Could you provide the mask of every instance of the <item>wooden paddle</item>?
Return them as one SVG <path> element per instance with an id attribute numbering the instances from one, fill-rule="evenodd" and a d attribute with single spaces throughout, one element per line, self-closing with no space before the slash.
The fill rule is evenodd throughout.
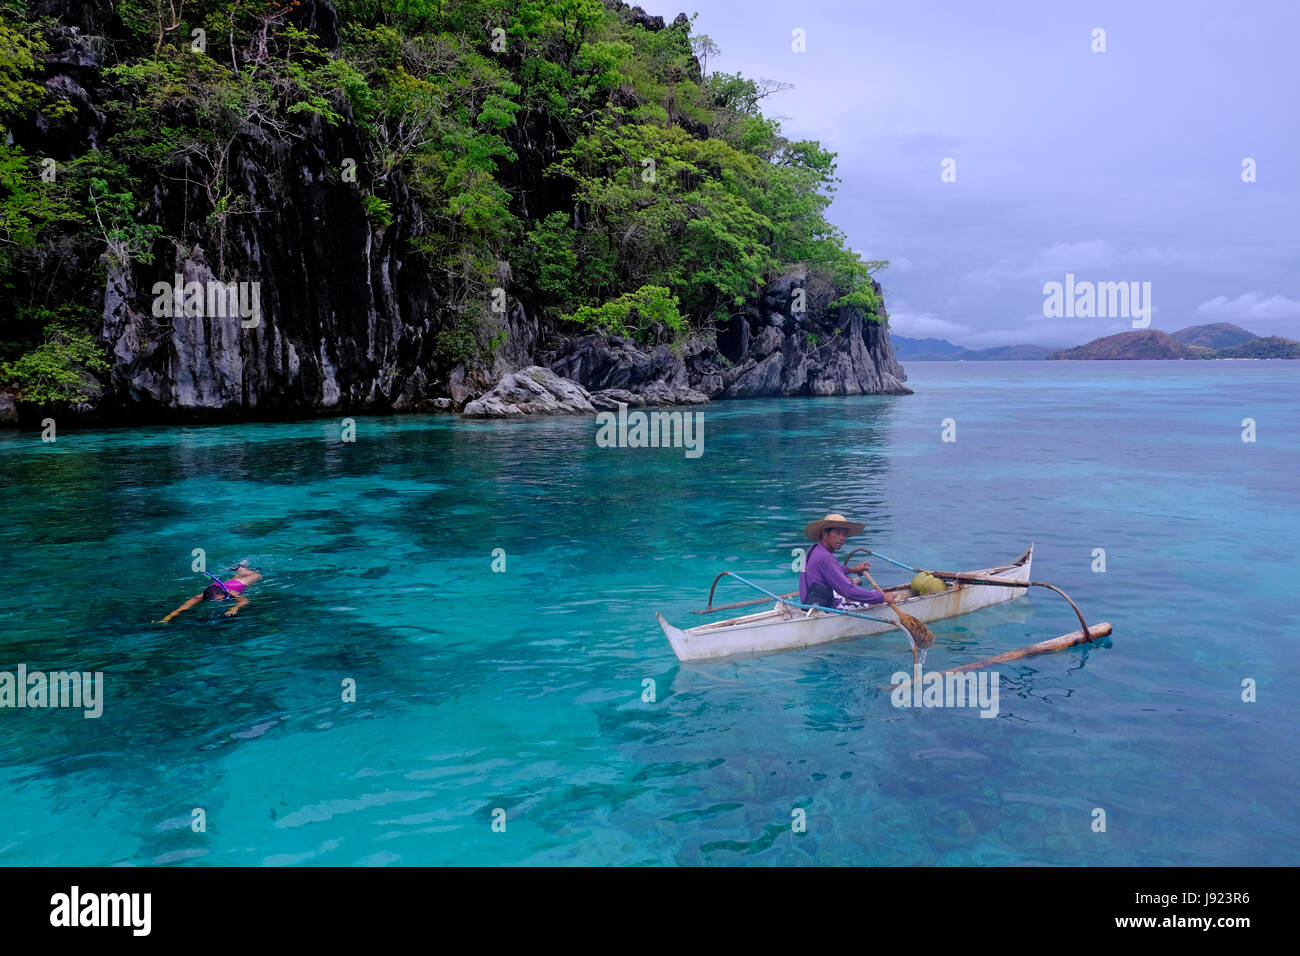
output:
<path id="1" fill-rule="evenodd" d="M 880 587 L 872 576 L 863 570 L 862 576 L 871 582 L 871 587 L 884 594 L 885 598 L 898 616 L 898 623 L 902 624 L 911 637 L 912 646 L 911 651 L 911 669 L 913 673 L 917 672 L 917 648 L 926 648 L 935 642 L 935 634 L 926 625 L 923 621 L 899 610 L 893 599 L 885 589 Z"/>

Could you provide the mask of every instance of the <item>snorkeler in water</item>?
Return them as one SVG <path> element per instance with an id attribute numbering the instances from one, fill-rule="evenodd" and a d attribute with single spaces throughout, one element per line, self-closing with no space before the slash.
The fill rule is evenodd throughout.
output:
<path id="1" fill-rule="evenodd" d="M 235 606 L 225 612 L 225 616 L 230 617 L 235 616 L 242 607 L 250 602 L 243 595 L 243 591 L 249 586 L 262 578 L 262 574 L 241 563 L 232 569 L 235 573 L 233 578 L 223 581 L 209 573 L 214 583 L 209 586 L 200 594 L 189 599 L 157 623 L 167 623 L 179 614 L 206 600 L 222 601 L 229 597 L 236 602 Z"/>

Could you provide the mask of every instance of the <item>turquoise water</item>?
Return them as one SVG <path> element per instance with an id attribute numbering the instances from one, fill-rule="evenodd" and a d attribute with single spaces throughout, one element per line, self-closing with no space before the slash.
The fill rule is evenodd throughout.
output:
<path id="1" fill-rule="evenodd" d="M 1300 362 L 911 364 L 913 396 L 734 402 L 705 407 L 704 455 L 689 460 L 681 449 L 596 448 L 591 419 L 490 423 L 435 416 L 357 418 L 356 442 L 342 443 L 338 421 L 65 432 L 51 445 L 32 433 L 0 435 L 0 545 L 10 572 L 0 599 L 0 668 L 104 671 L 107 697 L 98 721 L 67 710 L 0 710 L 0 864 L 1297 864 L 1296 607 Z M 789 563 L 805 522 L 834 509 L 869 523 L 858 543 L 925 566 L 957 570 L 997 564 L 1036 542 L 1034 578 L 1056 583 L 1115 634 L 1103 645 L 1002 665 L 999 717 L 952 709 L 896 709 L 878 687 L 911 659 L 898 635 L 727 663 L 679 665 L 653 619 L 655 610 L 688 627 L 718 570 L 746 571 L 769 587 L 794 587 Z M 951 666 L 1071 631 L 1078 623 L 1059 597 L 1037 588 L 1024 600 L 937 624 L 928 667 Z M 206 583 L 190 569 L 192 548 L 204 548 L 213 571 L 247 558 L 267 574 L 234 620 L 210 602 L 166 625 L 150 624 Z M 908 575 L 876 560 L 876 580 L 893 584 Z M 956 420 L 957 442 L 940 441 L 942 419 Z M 1256 419 L 1258 441 L 1240 440 L 1245 417 Z M 192 809 L 205 810 L 207 832 L 192 832 Z M 1242 702 L 1245 678 L 1257 682 L 1258 702 Z M 1094 807 L 1106 811 L 1106 832 L 1092 832 Z M 806 811 L 806 833 L 792 832 L 793 810 Z M 1106 572 L 1093 572 L 1093 549 L 1105 548 Z M 506 571 L 493 572 L 493 548 L 504 548 Z M 341 700 L 346 678 L 356 681 L 356 702 Z M 655 681 L 656 701 L 642 701 L 644 679 Z M 719 602 L 749 596 L 724 584 Z"/>

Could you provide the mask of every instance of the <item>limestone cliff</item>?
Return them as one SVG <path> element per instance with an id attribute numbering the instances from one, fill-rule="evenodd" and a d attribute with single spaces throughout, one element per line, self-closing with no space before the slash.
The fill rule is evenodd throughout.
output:
<path id="1" fill-rule="evenodd" d="M 343 101 L 342 122 L 331 126 L 306 113 L 297 127 L 274 131 L 249 121 L 229 141 L 224 189 L 243 200 L 247 213 L 214 219 L 202 171 L 185 158 L 135 192 L 149 198 L 137 219 L 161 227 L 150 261 L 102 264 L 94 250 L 53 251 L 37 263 L 38 280 L 74 288 L 101 316 L 97 335 L 110 364 L 93 410 L 102 420 L 157 420 L 460 408 L 514 370 L 541 364 L 595 392 L 618 388 L 652 402 L 685 401 L 768 396 L 905 393 L 905 375 L 890 346 L 887 323 L 872 321 L 856 309 L 829 305 L 840 296 L 825 275 L 799 268 L 781 276 L 718 328 L 693 333 L 684 346 L 649 349 L 601 335 L 577 335 L 548 318 L 533 290 L 514 283 L 511 262 L 497 262 L 499 281 L 509 294 L 494 320 L 493 347 L 469 360 L 451 361 L 435 344 L 459 305 L 411 238 L 422 216 L 399 167 L 384 183 L 391 216 L 370 216 L 362 194 L 337 171 L 368 152 L 356 121 Z M 73 115 L 13 127 L 25 150 L 66 163 L 101 148 L 115 132 L 109 100 L 120 95 L 106 75 L 123 29 L 109 0 L 31 0 L 32 15 L 57 17 L 41 82 L 72 106 Z M 507 132 L 515 157 L 502 172 L 526 217 L 572 208 L 572 198 L 540 176 L 567 144 L 547 120 L 530 114 Z M 158 307 L 157 284 L 175 282 L 203 289 L 256 283 L 260 311 L 254 322 L 241 315 L 188 314 Z M 339 15 L 327 0 L 304 0 L 288 21 L 316 36 L 326 51 L 340 46 Z M 662 19 L 612 3 L 646 30 L 666 29 Z"/>

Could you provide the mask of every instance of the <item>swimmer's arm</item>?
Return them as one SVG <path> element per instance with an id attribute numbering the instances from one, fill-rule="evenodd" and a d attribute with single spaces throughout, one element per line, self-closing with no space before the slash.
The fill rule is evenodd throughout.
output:
<path id="1" fill-rule="evenodd" d="M 179 614 L 191 608 L 200 603 L 203 599 L 202 593 L 189 599 L 174 611 L 166 615 L 161 621 L 165 623 L 170 621 Z"/>
<path id="2" fill-rule="evenodd" d="M 237 595 L 233 595 L 233 599 L 237 602 L 236 605 L 226 612 L 225 611 L 225 616 L 235 616 L 241 608 L 249 603 L 248 599 L 241 594 Z"/>

